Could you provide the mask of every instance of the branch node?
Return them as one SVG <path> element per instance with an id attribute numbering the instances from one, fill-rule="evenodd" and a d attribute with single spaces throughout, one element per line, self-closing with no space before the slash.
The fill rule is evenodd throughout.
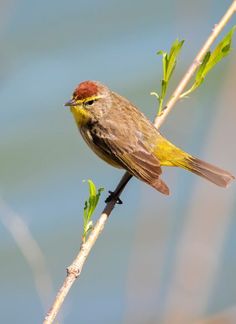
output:
<path id="1" fill-rule="evenodd" d="M 214 28 L 213 26 L 212 32 L 214 32 L 218 25 L 219 24 L 214 24 Z"/>
<path id="2" fill-rule="evenodd" d="M 197 67 L 201 65 L 202 64 L 202 60 L 196 59 L 194 61 L 194 65 L 198 66 Z"/>
<path id="3" fill-rule="evenodd" d="M 80 275 L 80 271 L 81 272 L 79 268 L 75 266 L 69 266 L 67 269 L 67 276 L 72 276 L 76 278 Z"/>

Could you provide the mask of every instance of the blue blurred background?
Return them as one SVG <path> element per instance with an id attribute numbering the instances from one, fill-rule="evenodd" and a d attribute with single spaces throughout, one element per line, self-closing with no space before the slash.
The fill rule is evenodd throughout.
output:
<path id="1" fill-rule="evenodd" d="M 177 37 L 186 41 L 172 84 L 172 90 L 213 28 L 232 1 L 200 0 L 196 2 L 184 0 L 109 1 L 53 0 L 49 1 L 1 0 L 0 5 L 0 37 L 1 41 L 0 62 L 0 121 L 0 197 L 0 249 L 1 323 L 40 323 L 65 275 L 65 270 L 78 252 L 81 236 L 83 203 L 89 189 L 81 180 L 90 178 L 99 186 L 104 186 L 107 191 L 113 189 L 121 176 L 121 172 L 107 165 L 96 157 L 83 143 L 70 113 L 62 105 L 69 99 L 76 84 L 86 79 L 99 80 L 130 99 L 152 119 L 155 113 L 156 103 L 150 92 L 158 89 L 161 73 L 161 59 L 154 54 L 160 49 L 167 50 Z M 61 323 L 189 323 L 205 319 L 222 312 L 236 323 L 236 256 L 236 222 L 235 183 L 225 191 L 195 176 L 178 169 L 164 169 L 164 178 L 172 192 L 171 197 L 165 197 L 134 178 L 122 194 L 124 204 L 116 207 L 86 264 L 79 280 L 72 289 L 59 316 Z M 235 103 L 236 65 L 234 49 L 230 55 L 214 69 L 201 89 L 177 105 L 162 128 L 162 132 L 180 147 L 236 174 L 235 124 L 236 116 Z M 97 209 L 97 215 L 103 209 L 105 192 Z M 224 33 L 235 23 L 235 18 L 227 27 Z"/>

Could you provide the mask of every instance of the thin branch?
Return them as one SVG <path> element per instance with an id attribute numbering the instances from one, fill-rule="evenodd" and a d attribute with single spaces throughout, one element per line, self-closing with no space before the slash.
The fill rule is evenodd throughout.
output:
<path id="1" fill-rule="evenodd" d="M 61 307 L 61 306 L 71 287 L 80 274 L 82 270 L 84 264 L 92 248 L 103 229 L 108 218 L 116 204 L 117 200 L 117 197 L 119 197 L 129 180 L 130 180 L 131 176 L 130 174 L 126 172 L 120 181 L 115 190 L 113 195 L 115 198 L 108 202 L 90 234 L 86 242 L 81 244 L 80 250 L 78 254 L 72 263 L 67 269 L 67 276 L 62 286 L 59 291 L 51 308 L 46 316 L 44 320 L 44 324 L 48 324 L 53 323 L 54 320 Z"/>
<path id="2" fill-rule="evenodd" d="M 195 58 L 193 62 L 180 82 L 176 89 L 173 93 L 170 99 L 160 115 L 156 116 L 154 123 L 155 127 L 159 129 L 172 109 L 175 104 L 176 104 L 187 85 L 201 63 L 205 55 L 208 51 L 218 36 L 236 11 L 236 0 L 234 0 L 218 24 L 215 25 L 209 37 Z"/>
<path id="3" fill-rule="evenodd" d="M 45 318 L 44 324 L 52 324 L 59 311 L 61 306 L 71 287 L 80 274 L 91 249 L 102 231 L 109 216 L 115 206 L 117 200 L 127 183 L 131 177 L 127 171 L 115 190 L 115 198 L 108 203 L 106 205 L 94 228 L 91 232 L 86 242 L 82 244 L 79 253 L 67 270 L 67 276 L 62 286 L 59 291 L 51 308 Z M 175 104 L 176 104 L 185 88 L 192 77 L 204 56 L 212 44 L 233 15 L 236 11 L 236 0 L 234 1 L 220 21 L 214 28 L 211 34 L 194 60 L 192 64 L 177 87 L 166 106 L 161 115 L 156 117 L 154 121 L 154 124 L 156 128 L 160 127 Z"/>
<path id="4" fill-rule="evenodd" d="M 52 323 L 56 316 L 61 306 L 71 287 L 76 279 L 80 274 L 82 270 L 85 261 L 97 239 L 99 235 L 102 231 L 104 227 L 105 223 L 114 207 L 116 202 L 112 201 L 112 202 L 108 203 L 105 208 L 103 212 L 97 222 L 93 230 L 89 236 L 87 241 L 81 245 L 79 253 L 75 259 L 72 263 L 67 269 L 67 276 L 55 299 L 55 301 L 44 321 L 44 323 Z"/>

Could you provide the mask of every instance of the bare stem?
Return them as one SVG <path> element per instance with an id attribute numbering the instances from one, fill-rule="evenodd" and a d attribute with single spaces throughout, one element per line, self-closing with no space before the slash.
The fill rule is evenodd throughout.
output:
<path id="1" fill-rule="evenodd" d="M 130 174 L 126 172 L 115 190 L 115 198 L 108 202 L 105 207 L 95 226 L 91 232 L 86 242 L 82 244 L 79 252 L 77 256 L 70 266 L 67 269 L 67 276 L 62 286 L 59 291 L 51 308 L 45 318 L 44 324 L 49 324 L 53 322 L 57 315 L 71 287 L 80 274 L 84 264 L 92 248 L 103 229 L 108 218 L 115 206 L 117 200 L 130 178 Z M 204 56 L 230 19 L 236 11 L 236 0 L 234 0 L 229 8 L 218 24 L 215 25 L 211 34 L 196 57 L 177 87 L 166 106 L 162 111 L 161 115 L 157 116 L 154 121 L 155 128 L 159 128 L 162 124 L 171 110 L 180 98 L 181 95 L 200 64 Z"/>

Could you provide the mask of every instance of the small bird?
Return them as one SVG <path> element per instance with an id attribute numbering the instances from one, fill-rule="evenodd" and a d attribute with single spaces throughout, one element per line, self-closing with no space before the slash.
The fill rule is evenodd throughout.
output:
<path id="1" fill-rule="evenodd" d="M 221 187 L 225 187 L 235 178 L 230 173 L 190 155 L 174 145 L 165 138 L 159 132 L 143 113 L 138 110 L 130 101 L 118 94 L 112 91 L 106 86 L 96 81 L 84 81 L 77 86 L 73 93 L 71 100 L 64 105 L 69 106 L 82 136 L 90 148 L 101 158 L 114 167 L 125 169 L 132 175 L 148 184 L 160 192 L 167 195 L 169 194 L 169 189 L 160 177 L 162 172 L 161 166 L 169 166 L 180 167 L 196 174 L 208 180 Z"/>

